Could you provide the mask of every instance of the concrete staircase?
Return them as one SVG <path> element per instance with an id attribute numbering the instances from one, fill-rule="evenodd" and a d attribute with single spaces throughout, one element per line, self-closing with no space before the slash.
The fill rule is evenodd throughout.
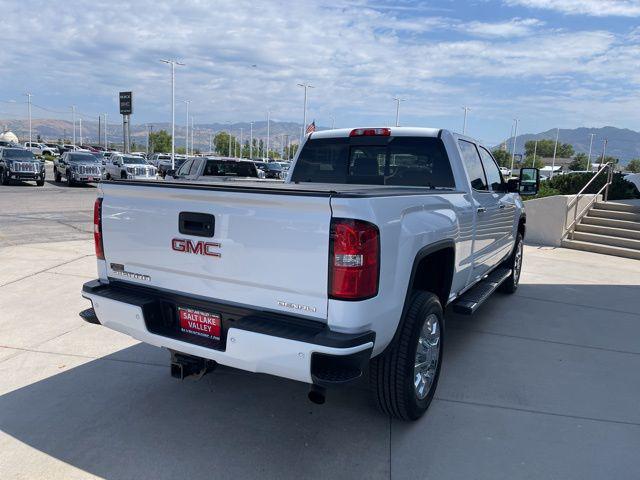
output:
<path id="1" fill-rule="evenodd" d="M 606 202 L 608 203 L 596 203 L 582 219 L 576 227 L 573 236 L 569 235 L 562 243 L 563 247 L 592 252 L 640 260 L 640 207 L 618 203 Z"/>

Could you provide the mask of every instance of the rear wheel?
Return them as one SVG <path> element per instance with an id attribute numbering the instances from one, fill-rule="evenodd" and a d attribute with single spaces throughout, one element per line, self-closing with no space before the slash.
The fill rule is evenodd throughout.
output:
<path id="1" fill-rule="evenodd" d="M 518 287 L 521 274 L 523 255 L 523 246 L 524 246 L 522 233 L 518 232 L 516 239 L 516 242 L 514 246 L 514 250 L 509 258 L 505 261 L 504 265 L 511 270 L 510 276 L 500 285 L 499 289 L 501 292 L 510 294 L 515 293 Z"/>
<path id="2" fill-rule="evenodd" d="M 400 325 L 400 329 L 393 341 L 382 354 L 372 359 L 370 367 L 370 386 L 374 399 L 381 411 L 393 417 L 404 420 L 415 420 L 422 416 L 428 408 L 435 394 L 441 366 L 443 349 L 443 309 L 437 296 L 431 292 L 415 291 L 410 297 L 405 316 Z"/>

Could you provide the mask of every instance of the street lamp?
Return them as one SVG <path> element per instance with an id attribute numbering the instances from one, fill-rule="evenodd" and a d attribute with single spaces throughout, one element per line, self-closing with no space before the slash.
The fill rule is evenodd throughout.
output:
<path id="1" fill-rule="evenodd" d="M 466 107 L 463 107 L 464 112 L 463 131 L 463 135 L 467 134 L 466 133 L 467 123 L 467 116 L 469 111 L 471 111 L 471 109 L 470 108 L 465 106 Z"/>
<path id="2" fill-rule="evenodd" d="M 253 150 L 252 152 L 253 144 L 253 123 L 255 122 L 250 122 L 250 152 L 249 159 L 252 160 L 253 158 Z"/>
<path id="3" fill-rule="evenodd" d="M 105 151 L 108 151 L 107 129 L 107 113 L 104 113 L 104 131 L 105 147 Z"/>
<path id="4" fill-rule="evenodd" d="M 518 129 L 518 125 L 519 121 L 516 117 L 516 119 L 514 119 L 515 123 L 514 136 L 513 141 L 512 156 L 511 167 L 511 171 L 513 172 L 515 160 L 515 153 L 517 141 Z"/>
<path id="5" fill-rule="evenodd" d="M 266 150 L 266 154 L 267 162 L 269 158 L 270 142 L 270 110 L 268 110 L 267 113 L 267 135 Z"/>
<path id="6" fill-rule="evenodd" d="M 393 99 L 396 103 L 396 119 L 395 126 L 398 127 L 400 126 L 399 121 L 399 114 L 400 102 L 402 102 L 406 100 L 398 97 L 394 97 L 394 99 Z"/>
<path id="7" fill-rule="evenodd" d="M 174 60 L 159 60 L 162 62 L 171 65 L 171 77 L 172 99 L 171 109 L 172 113 L 172 132 L 171 153 L 172 169 L 175 169 L 175 66 L 177 65 L 184 66 L 184 64 L 176 61 L 178 60 L 172 59 Z"/>
<path id="8" fill-rule="evenodd" d="M 307 126 L 307 100 L 308 96 L 307 92 L 309 88 L 316 88 L 311 85 L 307 83 L 300 83 L 296 85 L 304 88 L 304 98 L 303 121 L 303 125 L 300 138 L 300 145 L 302 143 L 305 133 Z"/>
<path id="9" fill-rule="evenodd" d="M 28 98 L 28 107 L 29 127 L 29 145 L 30 149 L 32 147 L 31 143 L 32 141 L 32 127 L 31 106 L 31 100 L 32 94 L 30 93 L 25 93 Z"/>
<path id="10" fill-rule="evenodd" d="M 72 113 L 73 133 L 73 139 L 72 143 L 75 148 L 76 140 L 76 123 L 75 118 L 76 108 L 74 104 L 73 106 L 71 106 Z"/>
<path id="11" fill-rule="evenodd" d="M 184 100 L 183 102 L 185 103 L 186 107 L 186 125 L 185 146 L 185 153 L 187 157 L 189 154 L 189 104 L 192 102 L 189 100 Z M 193 143 L 191 147 L 193 151 Z"/>

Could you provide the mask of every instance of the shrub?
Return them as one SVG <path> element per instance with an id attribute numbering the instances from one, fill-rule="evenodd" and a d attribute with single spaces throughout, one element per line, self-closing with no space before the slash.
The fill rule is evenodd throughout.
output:
<path id="1" fill-rule="evenodd" d="M 574 173 L 576 174 L 558 175 L 546 182 L 549 189 L 554 189 L 560 192 L 561 195 L 572 195 L 576 194 L 594 177 L 595 173 Z M 640 195 L 636 187 L 631 183 L 624 180 L 623 175 L 619 173 L 614 173 L 612 185 L 609 188 L 609 200 L 640 198 Z M 601 174 L 588 189 L 585 193 L 597 193 L 604 185 L 606 181 L 606 174 Z"/>

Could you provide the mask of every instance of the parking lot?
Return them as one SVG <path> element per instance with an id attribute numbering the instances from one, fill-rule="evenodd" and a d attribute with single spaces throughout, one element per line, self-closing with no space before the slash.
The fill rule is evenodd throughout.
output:
<path id="1" fill-rule="evenodd" d="M 95 186 L 71 188 L 53 183 L 49 168 L 45 187 L 0 185 L 0 478 L 289 478 L 435 478 L 439 479 L 636 478 L 640 469 L 640 342 L 640 272 L 637 261 L 570 250 L 527 246 L 522 284 L 514 296 L 496 295 L 473 318 L 448 314 L 443 371 L 436 399 L 424 418 L 414 423 L 391 422 L 370 405 L 365 382 L 355 388 L 329 391 L 325 406 L 310 404 L 304 384 L 222 368 L 198 381 L 177 381 L 169 376 L 168 353 L 102 327 L 84 323 L 77 314 L 89 305 L 80 295 L 81 284 L 95 277 L 91 220 Z"/>

